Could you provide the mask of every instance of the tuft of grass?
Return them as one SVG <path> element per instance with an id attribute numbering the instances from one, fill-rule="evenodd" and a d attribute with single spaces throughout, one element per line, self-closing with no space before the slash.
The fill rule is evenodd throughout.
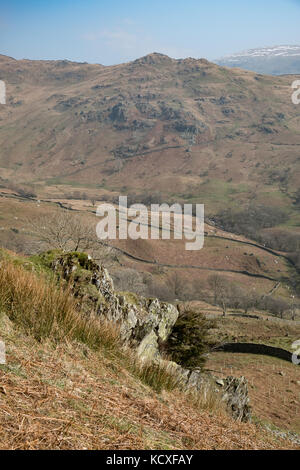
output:
<path id="1" fill-rule="evenodd" d="M 141 361 L 135 360 L 132 364 L 132 369 L 134 374 L 145 384 L 149 386 L 157 392 L 160 393 L 164 390 L 171 391 L 177 388 L 179 384 L 176 375 L 169 370 L 168 366 L 161 362 Z"/>
<path id="2" fill-rule="evenodd" d="M 2 259 L 0 267 L 0 310 L 7 314 L 10 319 L 27 334 L 33 336 L 38 342 L 49 338 L 59 343 L 64 339 L 76 340 L 85 344 L 92 349 L 96 350 L 103 346 L 110 349 L 116 348 L 119 343 L 119 337 L 117 328 L 93 314 L 87 316 L 78 311 L 75 300 L 68 288 L 64 288 L 41 274 L 38 275 L 34 272 L 29 272 L 20 265 L 16 265 L 12 260 Z"/>
<path id="3" fill-rule="evenodd" d="M 200 410 L 204 410 L 210 413 L 213 413 L 217 415 L 227 415 L 226 404 L 222 399 L 222 395 L 215 390 L 215 385 L 212 383 L 204 386 L 200 393 L 198 390 L 197 392 L 193 391 L 187 394 L 189 398 L 189 402 L 193 405 L 195 409 Z"/>

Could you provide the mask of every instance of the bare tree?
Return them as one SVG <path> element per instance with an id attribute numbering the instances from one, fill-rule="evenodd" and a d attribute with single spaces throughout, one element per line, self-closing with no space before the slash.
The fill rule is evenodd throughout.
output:
<path id="1" fill-rule="evenodd" d="M 228 308 L 232 300 L 232 287 L 230 283 L 223 277 L 217 274 L 214 274 L 208 278 L 208 283 L 213 292 L 214 300 L 214 304 L 219 306 L 222 308 L 223 316 L 225 316 Z"/>
<path id="2" fill-rule="evenodd" d="M 125 268 L 121 270 L 119 269 L 116 271 L 112 271 L 112 274 L 116 289 L 123 292 L 128 291 L 133 292 L 140 295 L 145 295 L 146 291 L 146 286 L 144 282 L 143 275 L 139 272 L 133 269 L 129 268 Z"/>
<path id="3" fill-rule="evenodd" d="M 244 311 L 245 316 L 249 311 L 255 307 L 257 302 L 257 297 L 255 293 L 253 292 L 249 292 L 245 290 L 240 289 L 238 293 L 238 296 L 237 303 Z"/>
<path id="4" fill-rule="evenodd" d="M 268 296 L 263 299 L 262 305 L 264 309 L 268 311 L 275 316 L 279 317 L 283 319 L 284 315 L 284 313 L 288 311 L 289 309 L 289 304 L 282 298 L 273 298 L 269 296 Z"/>
<path id="5" fill-rule="evenodd" d="M 29 224 L 34 233 L 41 243 L 51 249 L 58 249 L 64 251 L 86 251 L 94 247 L 97 241 L 94 227 L 89 226 L 78 216 L 77 216 L 64 211 L 49 215 L 39 217 L 29 222 Z"/>
<path id="6" fill-rule="evenodd" d="M 193 297 L 192 286 L 190 286 L 189 282 L 187 282 L 185 278 L 177 272 L 175 272 L 172 278 L 173 278 L 174 292 L 174 298 L 180 300 L 187 300 Z"/>
<path id="7" fill-rule="evenodd" d="M 281 299 L 276 299 L 276 304 L 275 302 L 271 311 L 274 315 L 279 316 L 280 316 L 281 319 L 283 319 L 284 313 L 288 310 L 289 306 L 287 302 Z"/>
<path id="8" fill-rule="evenodd" d="M 61 211 L 54 214 L 45 216 L 38 217 L 33 220 L 28 222 L 29 226 L 39 243 L 41 249 L 57 249 L 64 252 L 79 251 L 88 252 L 96 260 L 108 267 L 118 262 L 117 251 L 108 244 L 97 239 L 95 228 L 93 224 L 88 224 L 82 217 L 73 214 L 67 211 Z"/>

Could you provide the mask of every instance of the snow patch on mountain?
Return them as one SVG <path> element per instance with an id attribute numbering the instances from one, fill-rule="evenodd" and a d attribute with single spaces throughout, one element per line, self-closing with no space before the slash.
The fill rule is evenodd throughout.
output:
<path id="1" fill-rule="evenodd" d="M 218 60 L 221 61 L 225 60 L 228 61 L 230 60 L 235 61 L 240 60 L 241 58 L 264 57 L 291 57 L 296 56 L 300 57 L 300 46 L 294 45 L 296 46 L 290 45 L 280 45 L 282 46 L 277 46 L 261 48 L 257 49 L 252 49 L 226 56 Z"/>
<path id="2" fill-rule="evenodd" d="M 215 61 L 216 64 L 229 67 L 237 67 L 259 73 L 275 75 L 288 74 L 300 74 L 300 45 L 279 45 L 277 46 L 267 47 L 252 49 L 226 56 Z"/>

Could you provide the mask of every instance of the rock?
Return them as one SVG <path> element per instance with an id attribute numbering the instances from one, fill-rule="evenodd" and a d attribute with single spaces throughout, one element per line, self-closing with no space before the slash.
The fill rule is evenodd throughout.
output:
<path id="1" fill-rule="evenodd" d="M 77 253 L 67 253 L 56 256 L 51 265 L 60 277 L 71 284 L 74 295 L 84 301 L 86 311 L 91 310 L 111 321 L 118 323 L 123 340 L 137 349 L 139 357 L 149 359 L 159 356 L 159 343 L 167 339 L 178 317 L 178 310 L 173 305 L 154 299 L 148 299 L 138 296 L 135 304 L 128 302 L 124 296 L 120 295 L 115 291 L 113 281 L 104 267 L 97 264 L 86 255 Z"/>
<path id="2" fill-rule="evenodd" d="M 197 369 L 192 371 L 183 368 L 177 364 L 173 363 L 170 363 L 170 370 L 174 372 L 178 377 L 178 384 L 183 390 L 199 392 L 206 394 L 210 391 L 221 394 L 221 400 L 225 402 L 229 414 L 236 420 L 246 422 L 251 420 L 251 408 L 249 404 L 248 389 L 248 385 L 246 379 L 243 377 L 239 378 L 231 377 L 224 379 L 215 378 Z"/>
<path id="3" fill-rule="evenodd" d="M 139 358 L 143 360 L 155 360 L 160 359 L 158 340 L 157 336 L 154 331 L 151 331 L 141 342 L 137 349 L 137 353 Z"/>
<path id="4" fill-rule="evenodd" d="M 154 52 L 133 61 L 133 65 L 146 65 L 144 64 L 153 65 L 168 65 L 174 62 L 174 59 L 172 59 L 166 55 L 159 53 Z"/>
<path id="5" fill-rule="evenodd" d="M 70 285 L 75 297 L 79 299 L 79 306 L 87 312 L 93 311 L 111 321 L 115 322 L 119 325 L 121 336 L 124 342 L 135 349 L 141 361 L 152 361 L 163 364 L 178 380 L 178 386 L 183 390 L 205 393 L 211 389 L 221 394 L 221 398 L 226 404 L 229 412 L 236 420 L 245 421 L 250 420 L 250 412 L 247 382 L 244 377 L 239 378 L 229 377 L 222 379 L 214 377 L 197 369 L 191 370 L 185 369 L 175 362 L 163 360 L 160 355 L 159 344 L 167 340 L 178 318 L 179 313 L 174 305 L 154 299 L 148 299 L 134 295 L 130 295 L 131 303 L 124 295 L 120 295 L 115 291 L 113 281 L 104 267 L 97 264 L 87 255 L 80 253 L 65 253 L 49 252 L 41 256 L 44 262 L 56 272 L 59 278 L 66 281 Z"/>
<path id="6" fill-rule="evenodd" d="M 234 377 L 229 377 L 222 379 L 214 377 L 198 369 L 192 370 L 188 370 L 173 362 L 167 361 L 161 361 L 166 365 L 170 372 L 178 377 L 178 385 L 182 390 L 187 391 L 201 392 L 203 395 L 212 391 L 220 394 L 221 399 L 226 405 L 228 413 L 236 420 L 244 422 L 247 422 L 251 420 L 251 408 L 249 403 L 248 390 L 248 385 L 246 379 L 243 377 L 238 378 Z"/>
<path id="7" fill-rule="evenodd" d="M 113 106 L 109 115 L 109 116 L 112 121 L 123 122 L 125 122 L 127 119 L 127 110 L 124 104 L 125 103 L 120 102 Z"/>
<path id="8" fill-rule="evenodd" d="M 224 387 L 225 384 L 223 380 L 221 379 L 217 379 L 216 382 L 216 384 L 222 387 Z"/>
<path id="9" fill-rule="evenodd" d="M 115 158 L 123 159 L 130 158 L 136 155 L 142 151 L 140 144 L 137 144 L 133 145 L 121 145 L 112 150 L 112 152 Z"/>
<path id="10" fill-rule="evenodd" d="M 249 405 L 248 388 L 246 379 L 243 377 L 239 378 L 233 377 L 227 377 L 225 380 L 225 388 L 224 392 L 223 399 L 227 404 L 228 411 L 230 412 L 235 419 L 240 421 L 245 422 L 249 421 L 251 417 L 251 409 Z"/>

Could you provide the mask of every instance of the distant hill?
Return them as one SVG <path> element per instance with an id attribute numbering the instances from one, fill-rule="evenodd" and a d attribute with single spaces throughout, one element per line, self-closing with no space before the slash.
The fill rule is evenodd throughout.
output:
<path id="1" fill-rule="evenodd" d="M 98 194 L 104 191 L 116 194 L 141 194 L 159 192 L 163 201 L 187 201 L 205 203 L 207 214 L 213 214 L 224 208 L 246 206 L 250 203 L 270 205 L 295 211 L 295 194 L 299 187 L 300 171 L 299 159 L 300 137 L 299 106 L 293 105 L 291 99 L 291 77 L 272 77 L 241 70 L 224 68 L 202 59 L 198 60 L 192 58 L 176 60 L 161 54 L 153 53 L 131 62 L 113 66 L 94 65 L 62 61 L 42 61 L 16 60 L 0 55 L 0 77 L 7 85 L 7 105 L 0 105 L 0 184 L 34 184 L 33 192 L 42 196 L 46 194 L 61 194 L 92 189 Z"/>
<path id="2" fill-rule="evenodd" d="M 221 58 L 215 61 L 219 65 L 231 67 L 236 67 L 263 74 L 279 75 L 286 74 L 300 74 L 300 46 L 294 45 L 280 45 L 282 46 L 277 46 L 254 49 L 249 50 Z"/>

